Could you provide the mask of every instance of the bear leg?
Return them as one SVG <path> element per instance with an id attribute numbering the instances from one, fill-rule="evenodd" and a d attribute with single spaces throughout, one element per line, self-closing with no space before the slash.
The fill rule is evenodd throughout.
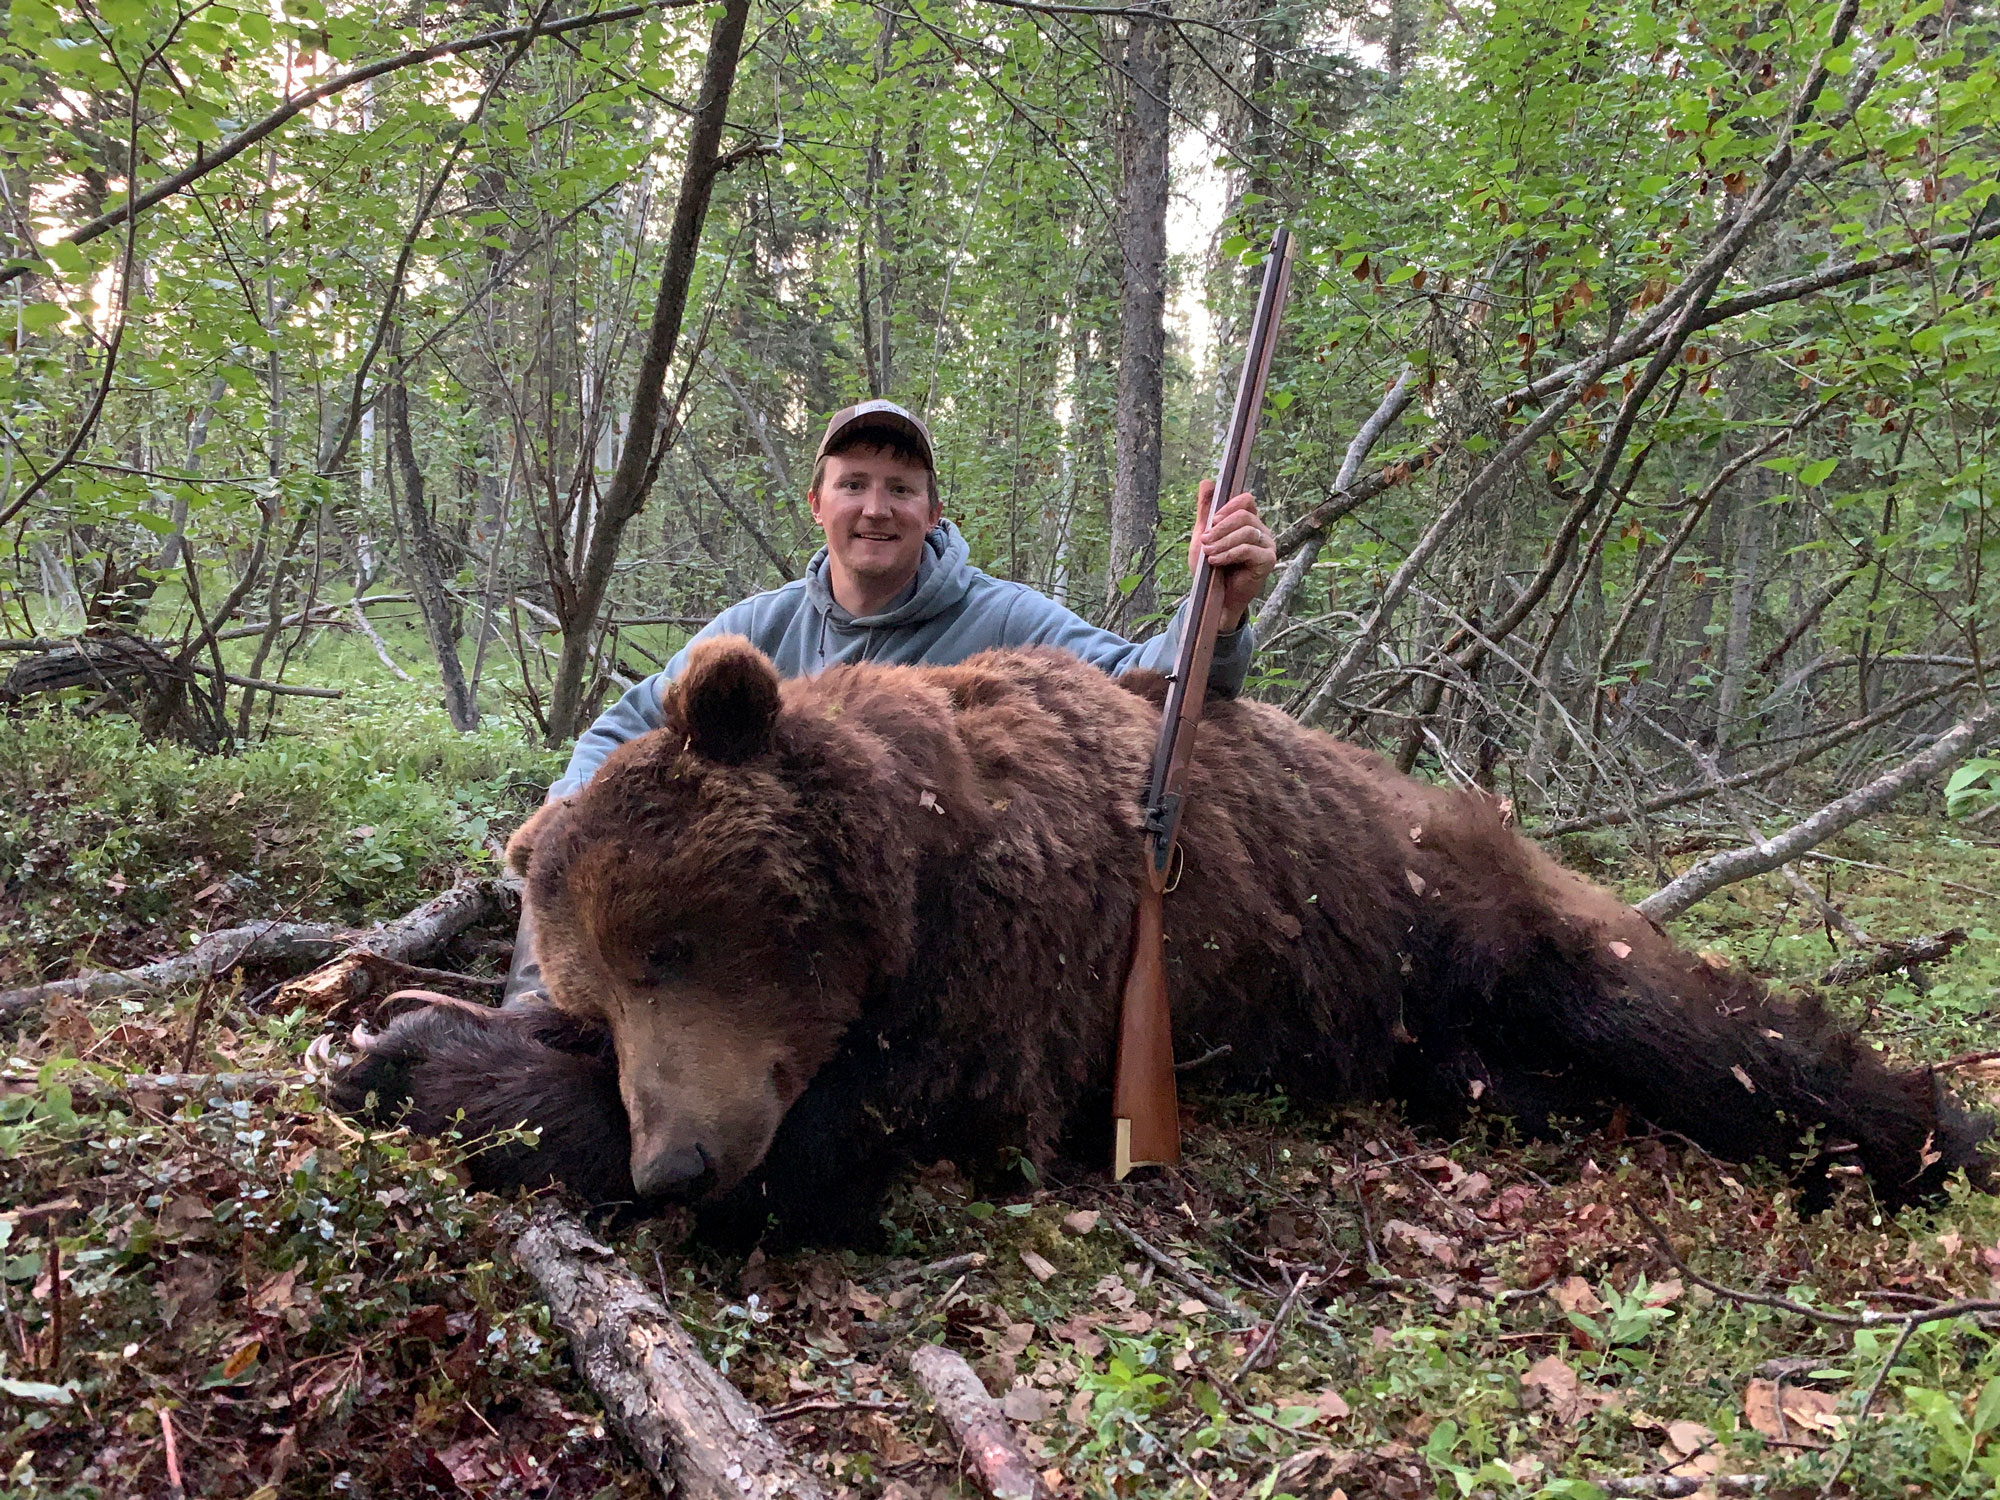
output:
<path id="1" fill-rule="evenodd" d="M 436 1136 L 455 1129 L 470 1143 L 522 1128 L 537 1132 L 538 1143 L 504 1139 L 474 1150 L 466 1162 L 476 1187 L 495 1192 L 560 1184 L 600 1207 L 632 1203 L 629 1132 L 607 1031 L 547 1005 L 519 1004 L 504 1010 L 456 1003 L 427 1005 L 399 1016 L 382 1032 L 363 1040 L 363 1054 L 333 1077 L 328 1099 L 342 1112 L 383 1125 L 403 1123 L 419 1134 Z"/>

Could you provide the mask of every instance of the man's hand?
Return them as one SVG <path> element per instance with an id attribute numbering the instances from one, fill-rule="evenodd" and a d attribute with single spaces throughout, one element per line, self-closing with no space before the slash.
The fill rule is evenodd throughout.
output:
<path id="1" fill-rule="evenodd" d="M 1202 480 L 1197 495 L 1197 516 L 1188 554 L 1191 572 L 1204 553 L 1223 589 L 1222 631 L 1229 632 L 1239 628 L 1249 604 L 1255 599 L 1276 567 L 1275 538 L 1258 513 L 1254 496 L 1247 491 L 1233 496 L 1211 520 L 1210 514 L 1215 488 L 1214 480 Z"/>

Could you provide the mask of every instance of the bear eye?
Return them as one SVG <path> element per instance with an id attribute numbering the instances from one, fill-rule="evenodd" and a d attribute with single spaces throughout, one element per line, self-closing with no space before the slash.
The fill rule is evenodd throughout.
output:
<path id="1" fill-rule="evenodd" d="M 693 946 L 688 937 L 677 935 L 658 941 L 647 955 L 643 982 L 652 985 L 664 984 L 684 976 L 691 964 L 693 956 Z"/>

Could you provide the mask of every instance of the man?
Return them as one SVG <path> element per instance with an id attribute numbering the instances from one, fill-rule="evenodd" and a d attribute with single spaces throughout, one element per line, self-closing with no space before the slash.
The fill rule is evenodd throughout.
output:
<path id="1" fill-rule="evenodd" d="M 655 675 L 633 687 L 580 737 L 565 773 L 550 789 L 551 799 L 576 793 L 617 746 L 663 725 L 661 689 L 679 675 L 692 644 L 719 634 L 745 635 L 787 676 L 811 675 L 846 661 L 947 665 L 993 647 L 1038 645 L 1060 647 L 1114 675 L 1138 668 L 1170 670 L 1190 614 L 1185 601 L 1165 632 L 1142 644 L 1097 627 L 1025 585 L 992 577 L 971 565 L 966 540 L 942 514 L 930 435 L 921 420 L 891 401 L 871 400 L 843 409 L 830 419 L 818 447 L 807 501 L 827 541 L 802 578 L 724 609 Z M 1275 542 L 1247 492 L 1233 497 L 1210 519 L 1213 484 L 1203 482 L 1189 564 L 1205 552 L 1224 591 L 1221 624 L 1209 685 L 1232 696 L 1242 686 L 1255 644 L 1243 616 L 1276 565 Z M 506 999 L 539 990 L 530 918 L 524 913 Z"/>

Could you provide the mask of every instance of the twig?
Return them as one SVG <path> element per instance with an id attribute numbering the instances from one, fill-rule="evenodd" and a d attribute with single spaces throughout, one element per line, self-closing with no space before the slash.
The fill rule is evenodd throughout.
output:
<path id="1" fill-rule="evenodd" d="M 56 1218 L 52 1215 L 43 1221 L 50 1279 L 50 1341 L 45 1367 L 51 1378 L 59 1380 L 62 1360 L 65 1329 L 65 1304 L 61 1257 Z"/>
<path id="2" fill-rule="evenodd" d="M 1143 1254 L 1172 1279 L 1185 1287 L 1208 1306 L 1245 1324 L 1257 1321 L 1252 1313 L 1199 1279 L 1182 1261 L 1152 1245 L 1116 1216 L 1107 1216 L 1110 1222 Z"/>
<path id="3" fill-rule="evenodd" d="M 915 1352 L 910 1361 L 912 1375 L 930 1398 L 958 1445 L 971 1475 L 993 1500 L 1053 1500 L 1052 1492 L 1016 1439 L 1006 1416 L 961 1355 L 941 1345 L 926 1345 Z"/>
<path id="4" fill-rule="evenodd" d="M 1725 1496 L 1751 1496 L 1760 1494 L 1768 1486 L 1768 1476 L 1740 1474 L 1736 1475 L 1645 1475 L 1626 1478 L 1606 1478 L 1587 1481 L 1611 1496 L 1639 1500 L 1641 1496 L 1646 1500 L 1676 1500 L 1701 1494 L 1705 1487 L 1712 1487 L 1714 1494 Z"/>
<path id="5" fill-rule="evenodd" d="M 1270 1323 L 1238 1368 L 1229 1378 L 1230 1384 L 1237 1384 L 1271 1358 L 1283 1327 L 1303 1293 L 1314 1280 L 1310 1270 L 1301 1269 L 1274 1314 Z"/>
<path id="6" fill-rule="evenodd" d="M 762 1414 L 765 1421 L 774 1422 L 789 1420 L 798 1416 L 821 1411 L 902 1412 L 910 1409 L 910 1402 L 902 1400 L 866 1401 L 829 1397 L 807 1397 L 764 1410 Z"/>
<path id="7" fill-rule="evenodd" d="M 1968 940 L 1965 928 L 1953 928 L 1936 934 L 1903 941 L 1878 939 L 1875 951 L 1849 954 L 1832 965 L 1820 976 L 1819 983 L 1828 987 L 1849 984 L 1871 976 L 1926 963 L 1942 962 L 1959 945 Z"/>
<path id="8" fill-rule="evenodd" d="M 1854 1420 L 1854 1424 L 1844 1451 L 1821 1491 L 1821 1500 L 1830 1500 L 1838 1481 L 1852 1460 L 1860 1439 L 1863 1427 L 1891 1371 L 1896 1364 L 1918 1324 L 1914 1319 L 1904 1323 L 1881 1368 L 1877 1373 Z"/>
<path id="9" fill-rule="evenodd" d="M 1233 1045 L 1225 1043 L 1212 1048 L 1195 1058 L 1175 1063 L 1175 1071 L 1182 1073 L 1191 1072 L 1211 1062 L 1233 1054 Z"/>
<path id="10" fill-rule="evenodd" d="M 1697 1285 L 1739 1304 L 1763 1306 L 1792 1313 L 1829 1326 L 1850 1327 L 1902 1326 L 1909 1329 L 1930 1322 L 1983 1313 L 2000 1312 L 2000 1298 L 1964 1298 L 1905 1313 L 1884 1313 L 1868 1309 L 1856 1314 L 1837 1313 L 1780 1296 L 1730 1287 L 1695 1272 L 1673 1249 L 1663 1229 L 1634 1204 L 1631 1209 L 1674 1269 Z"/>
<path id="11" fill-rule="evenodd" d="M 168 1481 L 175 1500 L 179 1500 L 185 1493 L 179 1461 L 175 1432 L 169 1409 L 163 1402 L 155 1407 L 160 1422 Z"/>

